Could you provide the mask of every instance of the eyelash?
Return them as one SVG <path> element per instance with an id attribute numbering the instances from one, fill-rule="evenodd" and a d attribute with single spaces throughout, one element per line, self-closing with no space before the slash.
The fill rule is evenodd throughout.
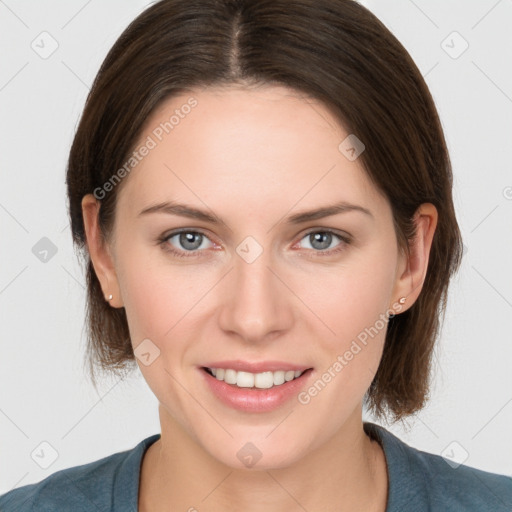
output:
<path id="1" fill-rule="evenodd" d="M 168 241 L 175 236 L 182 233 L 200 234 L 209 239 L 207 235 L 200 230 L 183 229 L 177 230 L 158 238 L 158 242 L 165 251 L 177 257 L 182 258 L 194 257 L 203 250 L 184 251 L 180 251 L 173 248 L 169 245 Z M 331 256 L 345 250 L 345 245 L 349 245 L 353 242 L 350 237 L 342 235 L 337 231 L 327 228 L 322 229 L 313 229 L 305 233 L 300 239 L 300 240 L 314 233 L 329 233 L 339 238 L 343 242 L 336 249 L 322 250 L 307 249 L 307 251 L 316 254 L 312 257 L 318 257 Z"/>

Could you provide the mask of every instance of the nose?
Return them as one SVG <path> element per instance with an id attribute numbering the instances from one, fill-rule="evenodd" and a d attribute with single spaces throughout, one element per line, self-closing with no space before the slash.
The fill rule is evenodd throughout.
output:
<path id="1" fill-rule="evenodd" d="M 294 317 L 294 296 L 286 284 L 286 278 L 283 274 L 282 267 L 278 268 L 271 256 L 269 251 L 264 251 L 252 261 L 241 252 L 242 256 L 237 253 L 233 259 L 233 268 L 226 277 L 225 283 L 222 291 L 221 310 L 219 317 L 220 327 L 227 333 L 249 343 L 258 343 L 273 339 L 291 328 Z"/>

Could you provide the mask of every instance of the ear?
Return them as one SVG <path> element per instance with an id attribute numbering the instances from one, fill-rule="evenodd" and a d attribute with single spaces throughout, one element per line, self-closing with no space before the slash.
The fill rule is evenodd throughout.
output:
<path id="1" fill-rule="evenodd" d="M 114 262 L 109 245 L 104 240 L 101 234 L 98 222 L 98 215 L 100 207 L 100 202 L 91 194 L 86 194 L 82 200 L 82 212 L 87 245 L 90 258 L 99 281 L 106 301 L 113 307 L 123 307 L 117 276 L 115 270 Z M 109 294 L 112 294 L 113 298 L 108 300 Z"/>
<path id="2" fill-rule="evenodd" d="M 423 203 L 416 211 L 414 217 L 414 222 L 416 226 L 416 238 L 409 243 L 410 251 L 410 257 L 406 254 L 402 254 L 398 265 L 399 269 L 393 295 L 395 302 L 398 302 L 401 297 L 405 297 L 407 301 L 401 306 L 400 313 L 411 307 L 417 299 L 422 289 L 426 276 L 431 246 L 438 219 L 438 215 L 437 210 L 433 204 L 429 203 Z"/>

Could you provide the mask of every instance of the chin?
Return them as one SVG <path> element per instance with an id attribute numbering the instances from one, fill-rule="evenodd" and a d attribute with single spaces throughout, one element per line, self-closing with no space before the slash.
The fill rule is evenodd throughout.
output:
<path id="1" fill-rule="evenodd" d="M 271 441 L 265 438 L 267 432 L 259 437 L 249 435 L 232 439 L 222 445 L 220 443 L 215 446 L 205 447 L 216 460 L 233 469 L 239 470 L 258 471 L 287 468 L 294 464 L 305 455 L 304 447 L 294 443 L 286 442 L 282 439 L 276 439 Z"/>

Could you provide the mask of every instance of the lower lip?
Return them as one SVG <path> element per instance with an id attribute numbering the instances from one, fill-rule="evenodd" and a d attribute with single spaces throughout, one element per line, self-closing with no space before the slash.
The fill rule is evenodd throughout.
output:
<path id="1" fill-rule="evenodd" d="M 305 385 L 313 369 L 306 370 L 300 377 L 271 388 L 266 389 L 250 388 L 242 388 L 228 384 L 223 381 L 217 379 L 205 370 L 200 367 L 200 371 L 210 389 L 217 398 L 225 404 L 237 410 L 248 412 L 266 412 L 274 410 L 278 408 L 293 397 L 297 395 Z"/>

